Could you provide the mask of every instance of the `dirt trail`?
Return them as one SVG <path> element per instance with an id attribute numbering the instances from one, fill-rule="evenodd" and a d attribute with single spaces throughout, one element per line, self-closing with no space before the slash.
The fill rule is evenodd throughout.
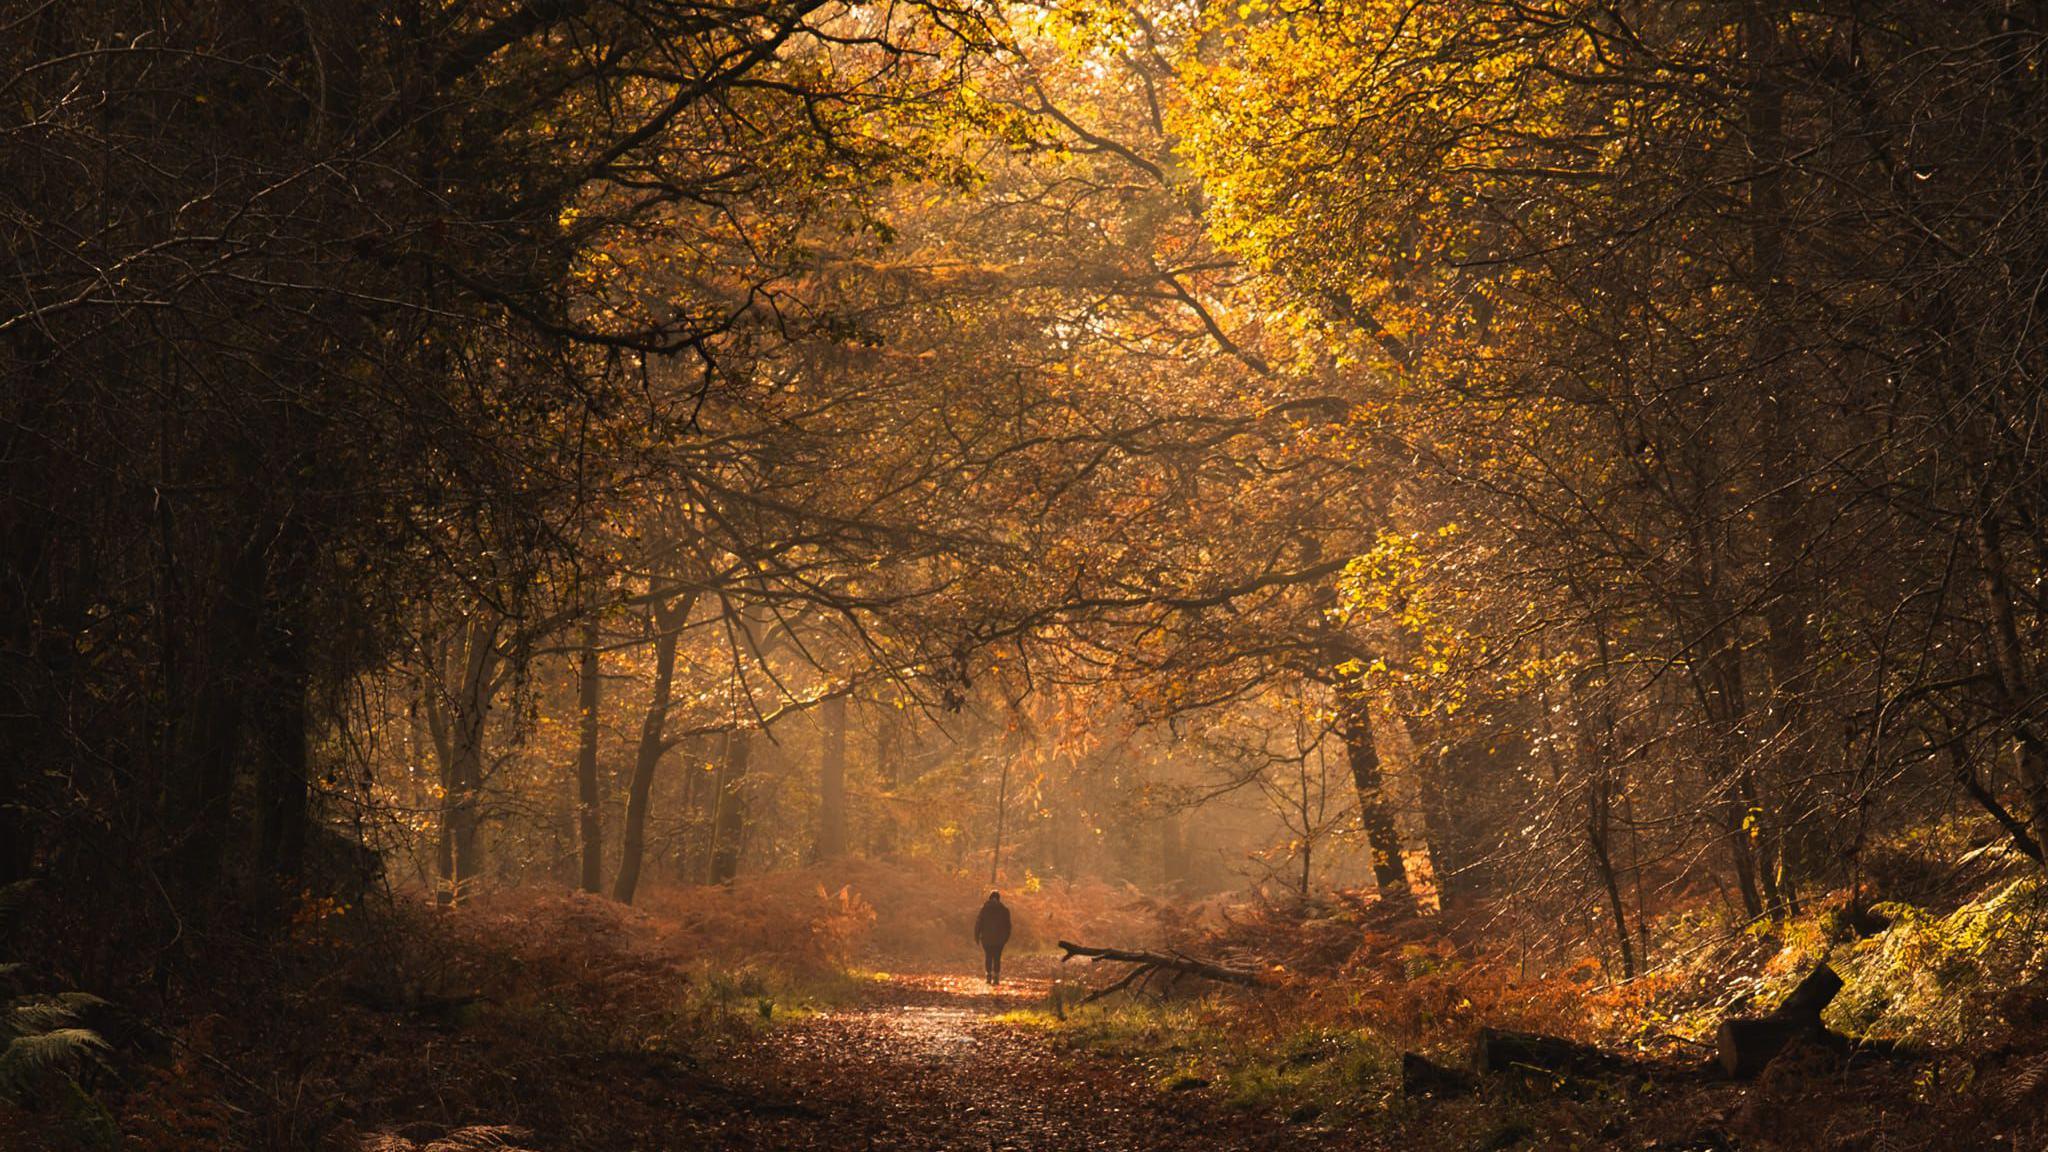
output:
<path id="1" fill-rule="evenodd" d="M 1054 966 L 1050 958 L 1026 958 L 998 990 L 965 973 L 891 975 L 875 989 L 872 1002 L 780 1026 L 737 1060 L 732 1087 L 761 1103 L 726 1118 L 718 1135 L 728 1147 L 811 1149 L 958 1149 L 979 1152 L 1062 1152 L 1066 1150 L 1269 1149 L 1328 1146 L 1269 1121 L 1218 1112 L 1191 1095 L 1162 1096 L 1147 1082 L 1143 1069 L 1121 1060 L 1066 1049 L 1041 1030 L 995 1019 L 1005 1011 L 1044 1003 Z"/>

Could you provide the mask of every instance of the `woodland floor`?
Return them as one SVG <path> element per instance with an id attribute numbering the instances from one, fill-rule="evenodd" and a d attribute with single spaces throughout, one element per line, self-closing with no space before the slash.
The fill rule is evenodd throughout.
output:
<path id="1" fill-rule="evenodd" d="M 1049 956 L 1018 957 L 1000 988 L 989 988 L 978 975 L 933 971 L 890 974 L 873 981 L 859 1003 L 786 1024 L 763 1034 L 758 1043 L 735 1054 L 732 1087 L 760 1104 L 740 1107 L 714 1127 L 722 1146 L 806 1149 L 967 1149 L 990 1152 L 1115 1149 L 1282 1149 L 1326 1146 L 1329 1133 L 1294 1130 L 1217 1109 L 1187 1095 L 1163 1095 L 1132 1062 L 1063 1045 L 1044 1030 L 1005 1021 L 1003 1013 L 1045 1003 L 1056 964 Z"/>
<path id="2" fill-rule="evenodd" d="M 816 966 L 802 979 L 722 964 L 705 940 L 806 942 L 801 916 L 769 911 L 794 899 L 737 892 L 694 894 L 699 903 L 655 915 L 576 895 L 517 893 L 450 915 L 412 906 L 309 923 L 282 948 L 271 933 L 215 931 L 206 962 L 163 984 L 129 989 L 93 1021 L 108 1039 L 108 1060 L 86 1080 L 108 1107 L 101 1126 L 77 1100 L 49 1093 L 28 1110 L 0 1107 L 0 1149 L 306 1149 L 321 1152 L 631 1152 L 673 1149 L 1021 1152 L 1398 1148 L 1420 1152 L 1566 1148 L 1712 1152 L 2042 1149 L 2048 1126 L 2048 988 L 1997 988 L 2012 1028 L 1958 1051 L 1906 1062 L 1801 1050 L 1746 1084 L 1711 1077 L 1698 1044 L 1675 1051 L 1659 1068 L 1577 1077 L 1497 1075 L 1454 1097 L 1410 1096 L 1399 1089 L 1399 1051 L 1417 1041 L 1357 1015 L 1368 993 L 1379 1011 L 1493 996 L 1482 1021 L 1565 1032 L 1590 1000 L 1537 998 L 1545 989 L 1502 989 L 1476 965 L 1452 982 L 1363 967 L 1295 994 L 1147 1006 L 1123 1001 L 1054 1019 L 1063 996 L 1114 977 L 1040 953 L 1012 956 L 1003 986 L 987 988 L 963 930 L 921 941 L 919 953 L 956 960 Z M 1646 1019 L 1673 1005 L 1643 1002 L 1632 1011 Z M 1314 987 L 1337 988 L 1344 1000 L 1313 1000 Z M 819 907 L 855 903 L 820 895 Z"/>

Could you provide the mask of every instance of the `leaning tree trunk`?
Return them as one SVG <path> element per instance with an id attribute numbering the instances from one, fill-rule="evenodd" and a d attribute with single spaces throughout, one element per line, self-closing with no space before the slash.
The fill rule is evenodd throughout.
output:
<path id="1" fill-rule="evenodd" d="M 989 883 L 992 888 L 998 886 L 1006 825 L 1006 816 L 1008 804 L 1008 789 L 1011 766 L 1011 757 L 1005 754 L 1001 765 L 994 823 L 994 836 Z"/>
<path id="2" fill-rule="evenodd" d="M 1372 871 L 1382 900 L 1405 905 L 1413 903 L 1393 809 L 1388 799 L 1370 711 L 1370 699 L 1349 686 L 1338 687 L 1338 732 L 1346 750 L 1360 809 L 1361 825 L 1366 836 Z"/>
<path id="3" fill-rule="evenodd" d="M 2014 590 L 2006 570 L 2001 524 L 1995 512 L 1986 511 L 1979 516 L 1977 527 L 1981 595 L 1993 625 L 1988 629 L 1995 684 L 2007 714 L 2007 722 L 2018 738 L 2018 762 L 2023 798 L 2036 847 L 2048 848 L 2048 733 L 2038 721 L 2034 676 L 2018 626 Z"/>
<path id="4" fill-rule="evenodd" d="M 601 893 L 603 856 L 601 796 L 598 769 L 600 693 L 601 689 L 597 622 L 594 616 L 584 622 L 579 672 L 579 745 L 576 769 L 578 822 L 581 853 L 580 886 L 584 892 Z"/>
<path id="5" fill-rule="evenodd" d="M 1587 787 L 1587 841 L 1594 868 L 1601 884 L 1614 925 L 1624 977 L 1632 980 L 1637 973 L 1637 961 L 1611 851 L 1612 799 L 1613 783 L 1605 771 L 1596 771 Z"/>

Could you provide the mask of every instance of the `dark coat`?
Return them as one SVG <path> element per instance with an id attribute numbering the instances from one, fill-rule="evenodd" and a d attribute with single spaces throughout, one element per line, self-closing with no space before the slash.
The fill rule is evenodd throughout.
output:
<path id="1" fill-rule="evenodd" d="M 991 900 L 984 903 L 977 917 L 975 925 L 975 940 L 986 948 L 999 950 L 1006 944 L 1011 934 L 1011 916 L 1008 908 L 997 900 Z"/>

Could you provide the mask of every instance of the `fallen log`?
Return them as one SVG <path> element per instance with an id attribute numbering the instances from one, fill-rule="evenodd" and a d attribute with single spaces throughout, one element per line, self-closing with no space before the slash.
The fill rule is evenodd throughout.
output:
<path id="1" fill-rule="evenodd" d="M 1829 1045 L 1847 1046 L 1847 1038 L 1830 1032 L 1821 1021 L 1821 1013 L 1843 988 L 1843 979 L 1823 961 L 1770 1013 L 1759 1017 L 1733 1017 L 1723 1021 L 1717 1035 L 1717 1057 L 1723 1071 L 1734 1080 L 1754 1077 L 1795 1039 L 1806 1038 Z"/>
<path id="2" fill-rule="evenodd" d="M 1086 957 L 1097 963 L 1104 961 L 1129 964 L 1134 966 L 1114 983 L 1090 993 L 1082 1002 L 1088 1003 L 1136 984 L 1141 985 L 1163 972 L 1250 987 L 1263 987 L 1270 983 L 1260 972 L 1232 968 L 1180 955 L 1109 947 L 1093 947 L 1062 940 L 1057 943 L 1064 952 L 1061 963 L 1078 957 Z"/>
<path id="3" fill-rule="evenodd" d="M 1492 1074 L 1518 1069 L 1536 1070 L 1559 1075 L 1581 1075 L 1609 1072 L 1629 1065 L 1630 1061 L 1584 1043 L 1544 1034 L 1486 1027 L 1481 1029 L 1475 1050 L 1475 1062 L 1480 1072 Z"/>
<path id="4" fill-rule="evenodd" d="M 448 995 L 427 992 L 415 986 L 391 989 L 350 981 L 340 986 L 343 998 L 362 1007 L 375 1011 L 396 1014 L 408 1014 L 424 1020 L 450 1026 L 460 1025 L 471 1016 L 470 1010 L 475 1006 L 489 1001 L 489 997 L 479 993 Z"/>
<path id="5" fill-rule="evenodd" d="M 1403 1093 L 1410 1098 L 1461 1096 L 1470 1092 L 1477 1086 L 1473 1073 L 1463 1069 L 1441 1065 L 1416 1052 L 1405 1052 L 1402 1057 L 1401 1069 Z"/>

